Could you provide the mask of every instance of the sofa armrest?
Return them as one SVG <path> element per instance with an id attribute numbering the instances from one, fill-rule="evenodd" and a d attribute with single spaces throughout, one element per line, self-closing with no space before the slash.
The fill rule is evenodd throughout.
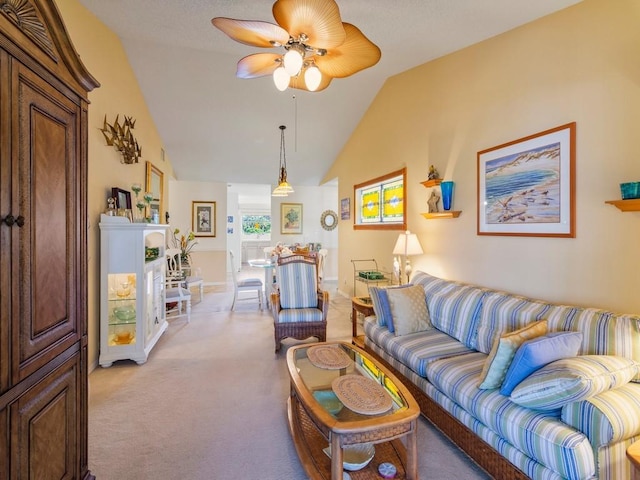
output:
<path id="1" fill-rule="evenodd" d="M 640 434 L 640 384 L 634 383 L 629 383 L 615 389 L 607 391 L 582 401 L 567 404 L 562 409 L 562 421 L 584 433 L 595 448 L 627 439 Z"/>

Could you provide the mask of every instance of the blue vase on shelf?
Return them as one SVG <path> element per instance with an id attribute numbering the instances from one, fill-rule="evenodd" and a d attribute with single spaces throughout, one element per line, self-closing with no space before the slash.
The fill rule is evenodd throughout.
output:
<path id="1" fill-rule="evenodd" d="M 442 195 L 443 207 L 445 211 L 449 211 L 451 208 L 452 196 L 453 192 L 454 182 L 452 181 L 443 181 L 440 186 Z"/>

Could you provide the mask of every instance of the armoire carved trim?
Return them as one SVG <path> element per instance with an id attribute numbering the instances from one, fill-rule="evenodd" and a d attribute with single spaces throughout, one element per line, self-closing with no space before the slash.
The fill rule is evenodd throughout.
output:
<path id="1" fill-rule="evenodd" d="M 48 33 L 47 29 L 38 16 L 34 6 L 27 0 L 0 0 L 0 11 L 4 14 L 55 61 L 58 60 L 53 49 L 53 44 Z"/>

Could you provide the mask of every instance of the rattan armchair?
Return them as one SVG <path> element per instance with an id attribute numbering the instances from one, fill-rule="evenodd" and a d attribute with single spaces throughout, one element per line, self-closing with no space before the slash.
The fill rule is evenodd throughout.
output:
<path id="1" fill-rule="evenodd" d="M 277 287 L 276 291 L 271 293 L 271 309 L 274 320 L 275 353 L 279 352 L 282 340 L 286 338 L 293 338 L 299 340 L 315 337 L 322 342 L 326 341 L 327 316 L 329 305 L 329 293 L 318 288 L 318 280 L 317 258 L 303 255 L 293 255 L 285 257 L 279 257 L 276 266 Z"/>

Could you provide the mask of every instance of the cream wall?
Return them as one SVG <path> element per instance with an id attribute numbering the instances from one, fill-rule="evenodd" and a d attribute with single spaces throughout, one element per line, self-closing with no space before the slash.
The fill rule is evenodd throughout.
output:
<path id="1" fill-rule="evenodd" d="M 99 351 L 99 254 L 99 215 L 106 207 L 106 199 L 110 194 L 112 186 L 128 190 L 133 183 L 145 184 L 145 161 L 150 161 L 164 173 L 164 193 L 168 196 L 168 182 L 174 174 L 169 160 L 161 161 L 160 156 L 162 143 L 120 41 L 117 36 L 76 0 L 56 0 L 57 5 L 73 43 L 88 71 L 100 82 L 101 86 L 89 94 L 88 137 L 89 180 L 88 189 L 88 216 L 89 222 L 88 243 L 88 268 L 89 272 L 88 303 L 89 363 L 92 369 L 96 367 Z M 120 163 L 121 155 L 112 147 L 107 147 L 101 131 L 104 115 L 111 124 L 117 114 L 131 116 L 136 120 L 134 135 L 142 149 L 141 163 L 128 165 Z"/>
<path id="2" fill-rule="evenodd" d="M 640 3 L 636 0 L 586 0 L 580 4 L 388 79 L 325 178 L 339 177 L 339 198 L 353 197 L 353 185 L 406 166 L 408 171 L 408 228 L 419 235 L 425 254 L 413 258 L 414 267 L 446 278 L 475 283 L 558 302 L 601 307 L 624 312 L 640 312 L 640 213 L 622 213 L 603 201 L 620 198 L 619 183 L 640 180 L 640 59 Z M 484 236 L 476 235 L 477 152 L 573 121 L 577 122 L 576 201 L 576 239 Z M 351 221 L 340 221 L 339 283 L 342 290 L 350 294 L 353 273 L 350 258 L 375 257 L 387 269 L 391 267 L 391 252 L 398 232 L 353 231 Z M 459 219 L 425 220 L 419 213 L 427 211 L 427 190 L 418 183 L 426 179 L 429 165 L 434 164 L 444 178 L 455 181 L 454 209 L 463 211 Z"/>
<path id="3" fill-rule="evenodd" d="M 226 228 L 227 216 L 227 184 L 219 182 L 201 182 L 171 181 L 169 187 L 172 193 L 172 197 L 169 203 L 170 221 L 172 229 L 178 229 L 182 232 L 192 231 L 192 201 L 216 202 L 216 237 L 198 237 L 197 242 L 192 251 L 192 257 L 195 266 L 200 268 L 206 284 L 225 283 L 227 269 L 226 262 L 227 240 Z"/>

